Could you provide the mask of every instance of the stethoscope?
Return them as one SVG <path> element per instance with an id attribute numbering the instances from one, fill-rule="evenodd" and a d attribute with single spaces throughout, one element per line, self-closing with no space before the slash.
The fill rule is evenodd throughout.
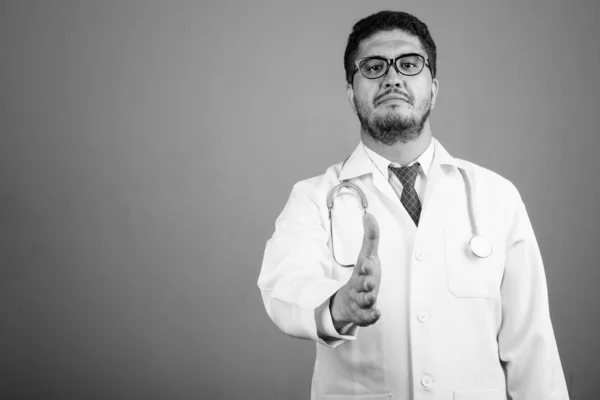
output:
<path id="1" fill-rule="evenodd" d="M 493 251 L 493 247 L 491 241 L 487 238 L 479 233 L 474 212 L 473 199 L 473 194 L 470 180 L 465 170 L 461 168 L 458 168 L 462 176 L 465 183 L 465 189 L 467 197 L 467 205 L 470 223 L 472 228 L 472 236 L 468 243 L 468 247 L 472 256 L 476 258 L 483 259 L 489 257 Z M 368 201 L 363 191 L 356 185 L 348 181 L 344 181 L 332 188 L 327 197 L 327 204 L 329 216 L 330 228 L 330 232 L 332 251 L 334 260 L 340 265 L 344 267 L 349 267 L 353 265 L 344 265 L 338 262 L 335 258 L 335 252 L 333 248 L 333 222 L 332 213 L 334 205 L 334 198 L 339 190 L 345 188 L 354 192 L 360 199 L 364 213 L 367 213 L 368 207 Z"/>

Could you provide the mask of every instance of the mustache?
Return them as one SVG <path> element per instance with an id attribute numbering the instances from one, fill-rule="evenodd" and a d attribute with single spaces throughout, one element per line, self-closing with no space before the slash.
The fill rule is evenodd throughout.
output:
<path id="1" fill-rule="evenodd" d="M 407 93 L 405 93 L 397 89 L 392 88 L 385 91 L 379 95 L 374 98 L 373 102 L 375 106 L 384 101 L 389 97 L 400 97 L 404 99 L 408 102 L 412 104 L 412 100 L 411 96 Z"/>

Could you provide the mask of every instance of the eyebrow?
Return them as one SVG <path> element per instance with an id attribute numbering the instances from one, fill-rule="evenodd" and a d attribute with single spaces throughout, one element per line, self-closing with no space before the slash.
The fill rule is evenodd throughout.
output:
<path id="1" fill-rule="evenodd" d="M 405 56 L 412 55 L 419 55 L 425 58 L 427 58 L 428 57 L 426 53 L 424 54 L 417 52 L 405 52 L 407 53 L 402 53 L 396 56 L 392 57 L 392 59 L 394 59 Z M 368 55 L 363 57 L 359 57 L 360 59 L 365 58 L 375 57 L 379 57 L 387 59 L 391 59 L 386 56 L 379 54 L 376 54 L 372 55 Z"/>
<path id="2" fill-rule="evenodd" d="M 389 58 L 385 56 L 377 54 L 373 55 L 363 56 L 365 57 L 359 57 L 355 59 L 355 63 L 357 61 L 366 59 L 371 58 L 381 58 L 386 60 L 390 60 L 390 59 L 394 60 L 401 57 L 412 55 L 418 55 L 424 58 L 426 60 L 424 61 L 429 61 L 428 56 L 427 54 L 423 54 L 415 52 L 411 52 L 407 53 L 404 53 L 396 56 L 392 58 Z"/>

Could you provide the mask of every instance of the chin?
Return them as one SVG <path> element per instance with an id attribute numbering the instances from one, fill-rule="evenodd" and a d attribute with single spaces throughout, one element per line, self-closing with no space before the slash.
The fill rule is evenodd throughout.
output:
<path id="1" fill-rule="evenodd" d="M 415 119 L 413 113 L 400 106 L 394 105 L 393 107 L 389 107 L 384 110 L 380 113 L 378 113 L 381 118 L 391 118 L 400 120 L 405 121 L 409 121 Z"/>

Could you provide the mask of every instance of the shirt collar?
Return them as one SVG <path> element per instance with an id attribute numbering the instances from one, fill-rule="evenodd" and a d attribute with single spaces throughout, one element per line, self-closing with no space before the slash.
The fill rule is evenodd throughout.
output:
<path id="1" fill-rule="evenodd" d="M 340 176 L 340 180 L 346 180 L 370 173 L 383 173 L 386 179 L 388 175 L 387 171 L 390 164 L 396 165 L 377 153 L 366 147 L 361 141 L 351 155 L 343 164 Z M 418 161 L 421 165 L 422 169 L 426 177 L 429 173 L 432 165 L 444 165 L 457 166 L 456 161 L 443 147 L 434 137 L 427 149 L 412 164 Z"/>
<path id="2" fill-rule="evenodd" d="M 421 167 L 420 172 L 424 173 L 425 177 L 427 177 L 433 162 L 435 150 L 433 140 L 431 140 L 430 144 L 422 154 L 415 160 L 406 166 L 411 166 L 419 161 Z M 365 146 L 364 145 L 364 149 L 369 157 L 380 171 L 387 177 L 387 172 L 390 165 L 394 167 L 401 167 L 401 165 L 395 162 L 390 161 L 384 157 Z"/>

